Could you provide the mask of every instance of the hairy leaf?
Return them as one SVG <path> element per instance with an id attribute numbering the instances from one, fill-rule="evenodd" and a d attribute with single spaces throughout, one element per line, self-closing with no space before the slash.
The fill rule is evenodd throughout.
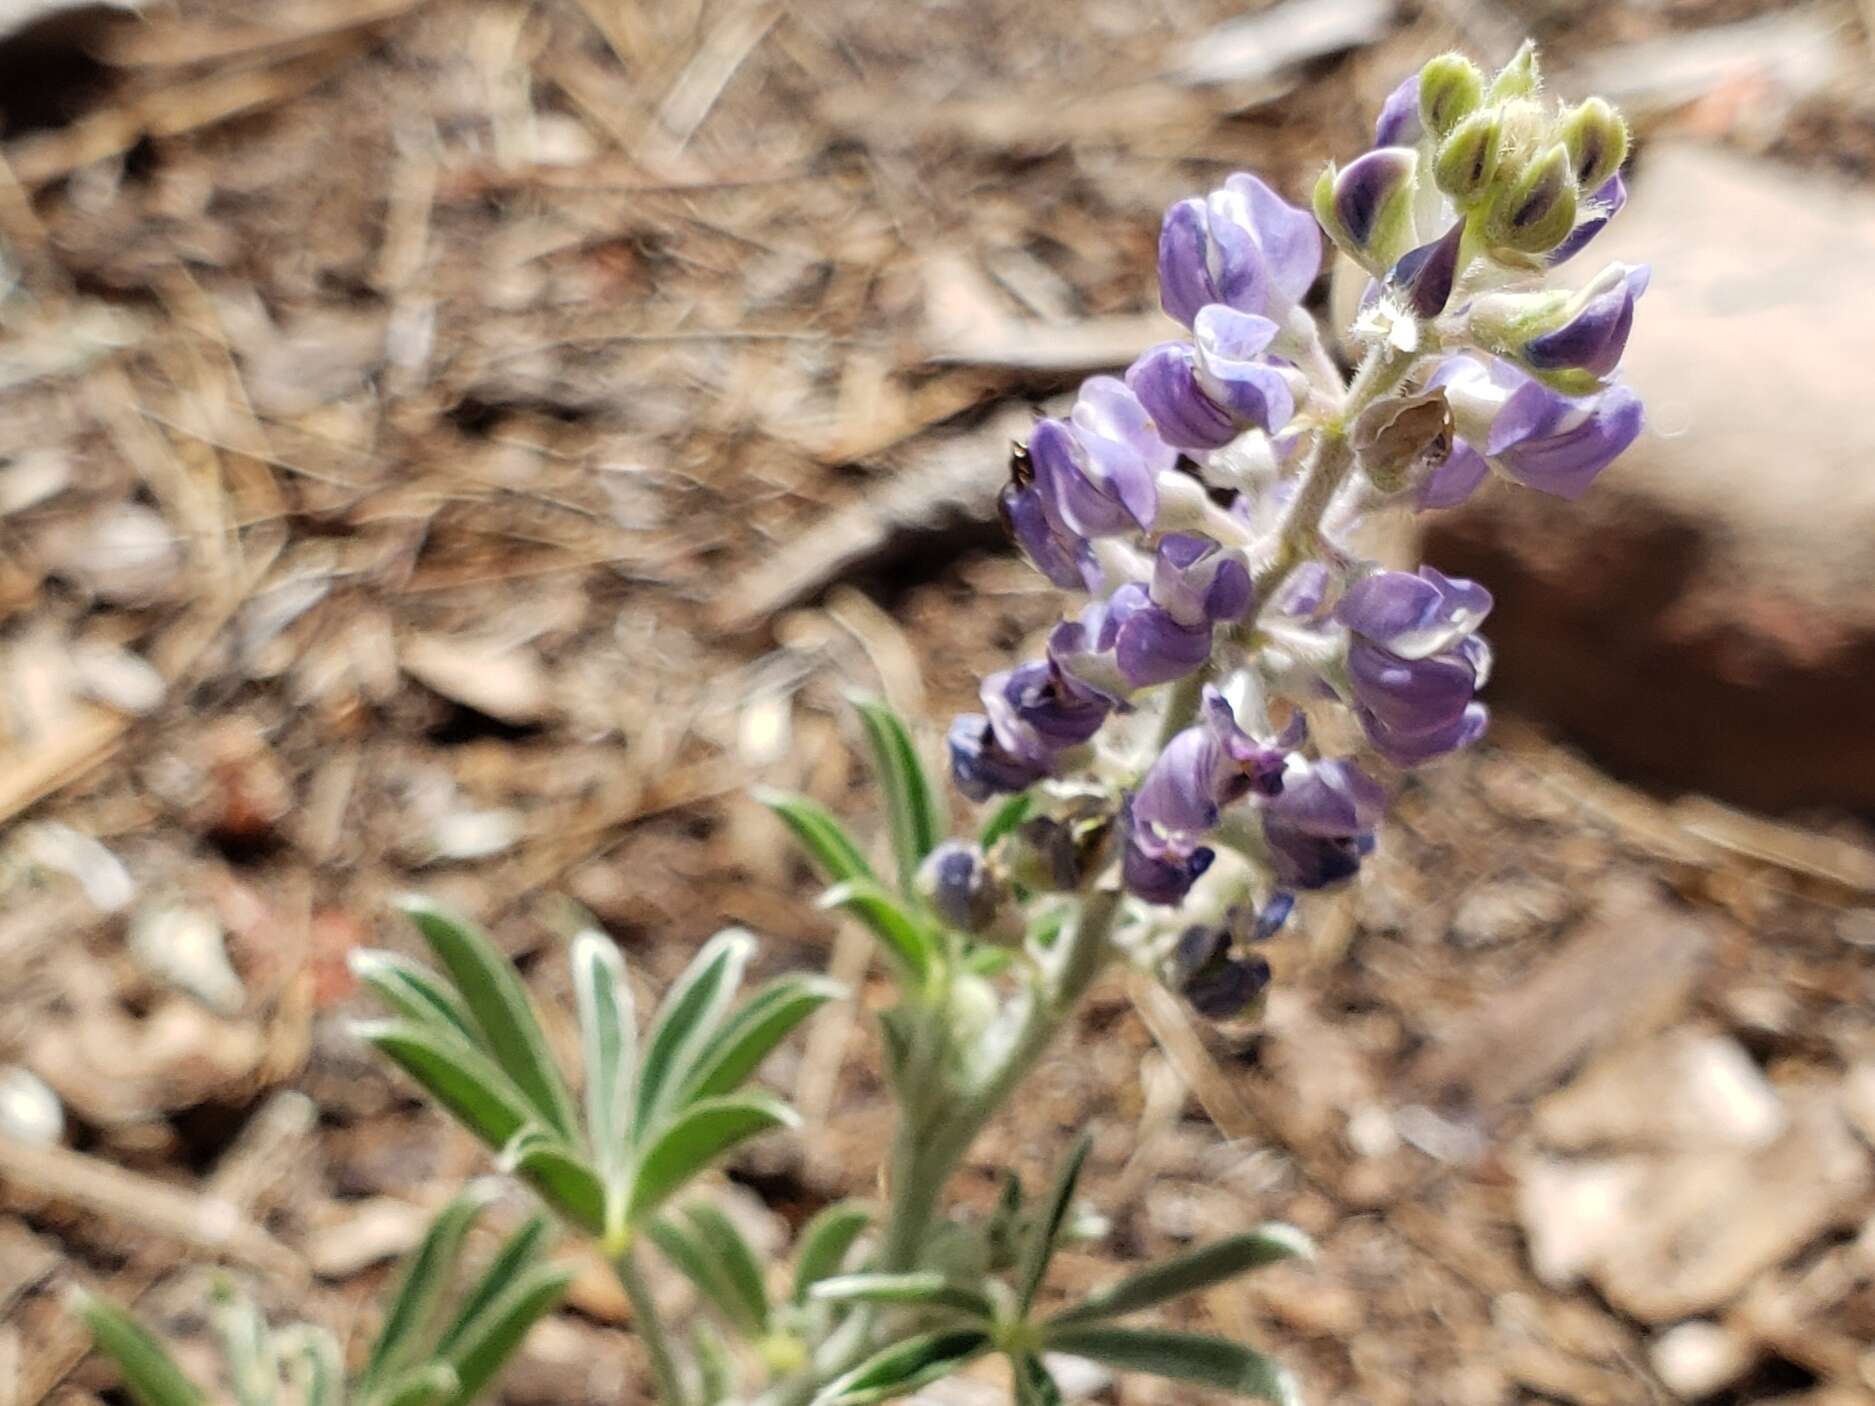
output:
<path id="1" fill-rule="evenodd" d="M 954 1330 L 917 1335 L 889 1346 L 827 1386 L 817 1399 L 819 1406 L 861 1406 L 903 1395 L 955 1372 L 989 1350 L 990 1336 L 979 1330 Z"/>
<path id="2" fill-rule="evenodd" d="M 760 1262 L 755 1252 L 728 1216 L 716 1206 L 707 1202 L 697 1202 L 683 1210 L 699 1242 L 720 1266 L 725 1279 L 745 1309 L 758 1334 L 767 1331 L 769 1320 L 769 1304 Z"/>
<path id="3" fill-rule="evenodd" d="M 785 823 L 827 881 L 833 883 L 874 877 L 873 870 L 845 828 L 824 807 L 804 796 L 758 787 L 754 795 Z"/>
<path id="4" fill-rule="evenodd" d="M 405 1020 L 359 1023 L 354 1032 L 399 1065 L 472 1132 L 493 1148 L 500 1149 L 535 1118 L 529 1103 L 492 1061 L 465 1043 L 434 1028 Z"/>
<path id="5" fill-rule="evenodd" d="M 349 965 L 356 978 L 373 989 L 397 1014 L 420 1024 L 436 1025 L 454 1033 L 471 1045 L 478 1043 L 469 1012 L 459 996 L 434 970 L 396 953 L 378 949 L 359 949 L 350 954 Z"/>
<path id="6" fill-rule="evenodd" d="M 389 1307 L 372 1347 L 360 1382 L 361 1394 L 386 1388 L 394 1374 L 425 1354 L 469 1230 L 492 1197 L 488 1182 L 477 1182 L 464 1189 L 436 1215 L 418 1246 L 405 1260 Z"/>
<path id="7" fill-rule="evenodd" d="M 821 908 L 840 908 L 853 914 L 877 937 L 901 978 L 919 989 L 927 983 L 939 957 L 935 936 L 926 924 L 887 890 L 872 880 L 857 879 L 840 883 L 826 891 L 817 902 Z"/>
<path id="8" fill-rule="evenodd" d="M 1211 1286 L 1272 1263 L 1312 1253 L 1307 1237 L 1290 1226 L 1270 1225 L 1233 1236 L 1141 1270 L 1099 1290 L 1053 1319 L 1056 1324 L 1087 1322 L 1131 1313 Z"/>
<path id="9" fill-rule="evenodd" d="M 603 1179 L 611 1183 L 629 1159 L 630 1126 L 636 1044 L 636 1028 L 632 997 L 624 966 L 610 938 L 589 929 L 575 936 L 570 954 L 584 1065 L 584 1095 L 588 1139 Z"/>
<path id="10" fill-rule="evenodd" d="M 447 1400 L 447 1406 L 466 1406 L 489 1382 L 514 1353 L 532 1325 L 558 1303 L 573 1275 L 571 1268 L 551 1265 L 535 1265 L 516 1278 L 494 1302 L 486 1307 L 452 1345 L 443 1360 L 453 1369 L 458 1384 Z"/>
<path id="11" fill-rule="evenodd" d="M 730 1016 L 706 1051 L 701 1054 L 685 1083 L 686 1098 L 717 1096 L 735 1091 L 755 1070 L 763 1060 L 797 1025 L 822 1005 L 845 994 L 845 988 L 828 978 L 800 973 L 783 976 L 764 986 Z"/>
<path id="12" fill-rule="evenodd" d="M 854 703 L 863 724 L 877 776 L 886 796 L 889 827 L 898 868 L 901 891 L 909 898 L 915 895 L 915 878 L 923 860 L 947 833 L 948 823 L 907 726 L 891 708 L 876 699 L 857 699 Z"/>
<path id="13" fill-rule="evenodd" d="M 509 959 L 479 927 L 420 896 L 406 896 L 400 903 L 456 986 L 496 1063 L 505 1071 L 545 1125 L 570 1139 L 578 1135 L 572 1097 L 547 1045 L 524 988 Z"/>
<path id="14" fill-rule="evenodd" d="M 1167 1330 L 1126 1328 L 1104 1324 L 1076 1324 L 1046 1331 L 1047 1347 L 1124 1370 L 1143 1372 L 1238 1394 L 1285 1406 L 1299 1406 L 1300 1396 L 1291 1374 L 1266 1356 L 1236 1342 Z"/>
<path id="15" fill-rule="evenodd" d="M 800 1234 L 792 1296 L 796 1303 L 804 1302 L 810 1289 L 820 1280 L 839 1272 L 852 1246 L 871 1221 L 871 1212 L 855 1202 L 838 1202 L 826 1207 L 811 1219 Z"/>
<path id="16" fill-rule="evenodd" d="M 650 1031 L 639 1076 L 634 1124 L 634 1137 L 641 1139 L 669 1113 L 675 1111 L 676 1097 L 692 1067 L 709 1044 L 730 1005 L 755 947 L 754 937 L 739 929 L 727 929 L 708 941 L 663 999 Z"/>
<path id="17" fill-rule="evenodd" d="M 473 1328 L 476 1322 L 499 1298 L 509 1285 L 538 1263 L 552 1239 L 552 1224 L 546 1216 L 536 1214 L 525 1221 L 504 1243 L 501 1249 L 457 1306 L 454 1317 L 439 1338 L 435 1350 L 438 1355 L 446 1357 Z"/>
<path id="18" fill-rule="evenodd" d="M 905 1273 L 854 1273 L 823 1278 L 810 1291 L 811 1299 L 828 1302 L 854 1302 L 935 1308 L 984 1319 L 994 1318 L 994 1307 L 983 1292 L 950 1281 L 942 1274 L 930 1270 Z"/>
<path id="19" fill-rule="evenodd" d="M 643 1149 L 628 1202 L 628 1222 L 641 1220 L 689 1180 L 737 1144 L 771 1128 L 796 1126 L 798 1118 L 790 1108 L 768 1095 L 748 1092 L 700 1101 L 684 1109 Z"/>
<path id="20" fill-rule="evenodd" d="M 1082 1168 L 1091 1146 L 1091 1135 L 1083 1133 L 1070 1150 L 1059 1169 L 1048 1199 L 1041 1207 L 1042 1214 L 1032 1223 L 1019 1265 L 1018 1292 L 1019 1311 L 1026 1314 L 1039 1288 L 1069 1210 Z"/>
<path id="21" fill-rule="evenodd" d="M 645 1226 L 646 1233 L 664 1255 L 696 1288 L 738 1334 L 746 1338 L 756 1337 L 762 1325 L 747 1299 L 737 1289 L 725 1267 L 691 1226 L 667 1217 L 656 1217 Z"/>
<path id="22" fill-rule="evenodd" d="M 574 1150 L 556 1141 L 538 1140 L 522 1148 L 508 1160 L 512 1170 L 534 1188 L 573 1225 L 593 1236 L 603 1236 L 606 1232 L 607 1189 L 595 1169 Z"/>
<path id="23" fill-rule="evenodd" d="M 90 1329 L 95 1347 L 114 1361 L 122 1376 L 125 1387 L 140 1406 L 203 1406 L 204 1396 L 182 1372 L 161 1343 L 121 1310 L 87 1293 L 75 1290 L 72 1295 L 72 1309 Z"/>

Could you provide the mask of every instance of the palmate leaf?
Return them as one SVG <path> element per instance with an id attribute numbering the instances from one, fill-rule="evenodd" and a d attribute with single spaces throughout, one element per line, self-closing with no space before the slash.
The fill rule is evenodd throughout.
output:
<path id="1" fill-rule="evenodd" d="M 939 957 L 938 941 L 928 925 L 899 899 L 873 880 L 855 879 L 834 885 L 819 898 L 818 907 L 843 909 L 859 919 L 880 942 L 900 978 L 914 988 L 922 988 L 928 983 Z"/>
<path id="2" fill-rule="evenodd" d="M 902 1273 L 862 1273 L 833 1276 L 820 1280 L 810 1291 L 811 1299 L 824 1302 L 859 1303 L 939 1309 L 985 1320 L 994 1319 L 994 1306 L 983 1292 L 949 1281 L 943 1274 L 931 1271 Z"/>
<path id="3" fill-rule="evenodd" d="M 955 1372 L 990 1350 L 991 1336 L 980 1330 L 968 1329 L 922 1334 L 894 1343 L 827 1386 L 816 1400 L 817 1406 L 860 1406 L 901 1396 Z"/>
<path id="4" fill-rule="evenodd" d="M 711 1041 L 735 995 L 755 947 L 754 938 L 744 930 L 728 928 L 708 941 L 667 993 L 652 1024 L 639 1072 L 633 1127 L 635 1140 L 643 1140 L 675 1107 L 686 1076 Z"/>
<path id="5" fill-rule="evenodd" d="M 823 1209 L 810 1220 L 799 1237 L 792 1296 L 794 1303 L 804 1303 L 814 1284 L 840 1271 L 854 1244 L 870 1223 L 871 1212 L 855 1202 L 837 1202 Z"/>
<path id="6" fill-rule="evenodd" d="M 499 1150 L 534 1119 L 534 1110 L 501 1069 L 479 1051 L 443 1030 L 408 1019 L 358 1023 L 354 1032 L 399 1065 L 484 1143 Z"/>
<path id="7" fill-rule="evenodd" d="M 571 1140 L 578 1134 L 572 1098 L 531 1008 L 524 987 L 507 956 L 477 926 L 421 896 L 406 896 L 399 905 L 415 924 L 461 995 L 491 1057 L 519 1089 L 544 1125 Z"/>
<path id="8" fill-rule="evenodd" d="M 1018 1294 L 1019 1311 L 1026 1314 L 1033 1302 L 1067 1216 L 1083 1165 L 1091 1147 L 1091 1135 L 1084 1133 L 1076 1141 L 1059 1169 L 1047 1201 L 1040 1207 L 1041 1213 L 1032 1224 L 1019 1261 Z"/>
<path id="9" fill-rule="evenodd" d="M 901 891 L 908 897 L 915 895 L 915 880 L 920 864 L 948 832 L 948 823 L 907 726 L 895 712 L 877 699 L 854 699 L 864 729 L 878 779 L 886 796 L 889 827 L 898 868 Z"/>
<path id="10" fill-rule="evenodd" d="M 1099 1290 L 1051 1320 L 1056 1325 L 1090 1322 L 1135 1312 L 1209 1287 L 1270 1264 L 1312 1254 L 1312 1246 L 1306 1235 L 1290 1226 L 1273 1224 L 1227 1238 L 1141 1270 Z"/>
<path id="11" fill-rule="evenodd" d="M 642 1149 L 627 1204 L 628 1222 L 638 1223 L 689 1180 L 738 1143 L 773 1128 L 797 1126 L 799 1119 L 792 1109 L 771 1096 L 754 1092 L 700 1100 L 684 1109 Z"/>
<path id="12" fill-rule="evenodd" d="M 95 1347 L 117 1365 L 127 1391 L 142 1406 L 203 1406 L 204 1396 L 183 1373 L 160 1342 L 122 1311 L 82 1290 L 72 1290 L 69 1307 L 89 1327 Z"/>
<path id="13" fill-rule="evenodd" d="M 817 975 L 797 973 L 781 976 L 760 989 L 732 1014 L 694 1064 L 684 1083 L 685 1099 L 720 1096 L 734 1091 L 748 1079 L 771 1051 L 808 1016 L 829 1001 L 847 994 L 842 984 Z"/>
<path id="14" fill-rule="evenodd" d="M 632 996 L 623 963 L 612 940 L 597 931 L 585 930 L 574 937 L 570 954 L 577 1013 L 581 1032 L 587 1136 L 602 1177 L 609 1182 L 628 1160 L 637 1033 Z"/>
<path id="15" fill-rule="evenodd" d="M 766 788 L 756 788 L 754 795 L 785 823 L 828 883 L 874 878 L 874 872 L 847 831 L 823 806 L 807 797 Z"/>
<path id="16" fill-rule="evenodd" d="M 1292 1376 L 1273 1360 L 1249 1348 L 1227 1340 L 1166 1330 L 1125 1328 L 1106 1324 L 1074 1324 L 1046 1330 L 1046 1346 L 1051 1350 L 1085 1358 L 1123 1370 L 1143 1372 L 1271 1402 L 1279 1406 L 1299 1406 L 1300 1395 Z"/>
<path id="17" fill-rule="evenodd" d="M 493 1188 L 485 1181 L 470 1184 L 439 1212 L 401 1270 L 394 1293 L 358 1383 L 360 1397 L 384 1392 L 400 1369 L 420 1359 L 429 1348 L 469 1230 L 493 1197 Z"/>

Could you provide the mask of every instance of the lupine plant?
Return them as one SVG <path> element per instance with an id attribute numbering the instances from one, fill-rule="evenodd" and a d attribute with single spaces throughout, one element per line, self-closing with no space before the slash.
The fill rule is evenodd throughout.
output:
<path id="1" fill-rule="evenodd" d="M 1266 1225 L 1193 1249 L 1067 1303 L 1047 1290 L 1051 1255 L 1082 1226 L 1074 1197 L 1088 1142 L 1078 1142 L 1040 1196 L 1009 1177 L 993 1213 L 973 1219 L 946 1210 L 944 1190 L 961 1159 L 1113 962 L 1161 979 L 1209 1020 L 1254 1017 L 1273 977 L 1257 948 L 1294 916 L 1299 900 L 1358 874 L 1400 773 L 1474 743 L 1485 728 L 1487 590 L 1431 568 L 1383 569 L 1356 548 L 1365 520 L 1458 505 L 1490 479 L 1573 500 L 1641 431 L 1640 402 L 1615 376 L 1647 270 L 1612 264 L 1573 293 L 1549 284 L 1623 206 L 1627 128 L 1607 103 L 1546 104 L 1530 46 L 1491 77 L 1460 55 L 1436 57 L 1389 96 L 1370 151 L 1323 172 L 1305 209 L 1247 173 L 1170 208 L 1158 243 L 1161 304 L 1191 335 L 1147 350 L 1121 377 L 1096 376 L 1016 449 L 1001 508 L 1032 565 L 1080 601 L 1037 658 L 992 675 L 947 735 L 951 780 L 988 813 L 961 838 L 903 720 L 871 701 L 856 709 L 883 790 L 892 865 L 882 872 L 829 811 L 804 796 L 764 794 L 829 885 L 821 901 L 876 937 L 898 996 L 878 1017 L 886 1079 L 899 1112 L 880 1207 L 835 1203 L 802 1228 L 788 1268 L 766 1266 L 726 1212 L 687 1188 L 748 1138 L 794 1124 L 787 1106 L 744 1085 L 799 1021 L 841 992 L 817 976 L 784 976 L 735 1004 L 754 940 L 731 931 L 706 944 L 638 1037 L 627 977 L 614 944 L 590 930 L 569 947 L 581 1035 L 579 1078 L 564 1075 L 507 960 L 475 927 L 421 900 L 406 906 L 438 965 L 366 952 L 356 969 L 394 1014 L 364 1032 L 616 1267 L 665 1406 L 853 1406 L 903 1395 L 984 1357 L 1003 1357 L 1018 1406 L 1061 1400 L 1049 1360 L 1058 1353 L 1275 1402 L 1298 1399 L 1291 1375 L 1249 1346 L 1140 1323 L 1133 1315 L 1309 1249 L 1294 1229 Z M 486 1377 L 452 1365 L 443 1343 L 365 1367 L 360 1393 L 387 1406 L 451 1404 Z M 1345 377 L 1307 301 L 1333 249 L 1364 279 Z M 658 1255 L 693 1284 L 706 1310 L 667 1324 L 646 1285 L 645 1256 Z"/>

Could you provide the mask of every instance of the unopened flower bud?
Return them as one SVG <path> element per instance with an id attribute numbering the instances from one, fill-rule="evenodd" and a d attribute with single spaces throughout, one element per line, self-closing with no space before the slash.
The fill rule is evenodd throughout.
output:
<path id="1" fill-rule="evenodd" d="M 1482 101 L 1484 85 L 1482 72 L 1468 58 L 1456 53 L 1446 53 L 1429 61 L 1421 68 L 1418 93 L 1420 118 L 1424 128 L 1436 138 L 1444 138 L 1457 123 L 1477 109 Z"/>
<path id="2" fill-rule="evenodd" d="M 1490 217 L 1488 233 L 1493 245 L 1522 254 L 1541 254 L 1564 242 L 1575 226 L 1578 195 L 1568 148 L 1558 142 L 1539 155 L 1497 198 Z"/>
<path id="3" fill-rule="evenodd" d="M 1532 96 L 1540 88 L 1541 78 L 1534 40 L 1526 39 L 1515 55 L 1495 77 L 1487 94 L 1487 101 L 1492 103 Z"/>
<path id="4" fill-rule="evenodd" d="M 1419 394 L 1384 398 L 1375 402 L 1356 419 L 1349 438 L 1363 472 L 1376 489 L 1391 495 L 1415 483 L 1450 456 L 1455 432 L 1451 412 L 1442 389 Z"/>
<path id="5" fill-rule="evenodd" d="M 1230 925 L 1195 925 L 1184 930 L 1173 953 L 1170 976 L 1175 989 L 1187 999 L 1199 1014 L 1214 1020 L 1232 1020 L 1256 1014 L 1271 981 L 1271 967 L 1263 958 L 1237 956 L 1231 951 L 1233 934 Z"/>
<path id="6" fill-rule="evenodd" d="M 1635 302 L 1649 286 L 1648 267 L 1612 263 L 1580 290 L 1490 294 L 1475 301 L 1467 318 L 1468 330 L 1479 346 L 1515 360 L 1566 393 L 1585 393 L 1615 372 L 1624 351 L 1632 325 Z"/>
<path id="7" fill-rule="evenodd" d="M 1314 207 L 1319 222 L 1340 247 L 1365 266 L 1389 266 L 1410 247 L 1412 236 L 1412 211 L 1418 162 L 1417 153 L 1408 148 L 1384 147 L 1368 152 L 1340 170 L 1331 164 L 1319 177 L 1314 193 Z"/>
<path id="8" fill-rule="evenodd" d="M 1629 135 L 1627 124 L 1610 104 L 1598 97 L 1592 97 L 1564 114 L 1558 125 L 1557 134 L 1568 150 L 1579 189 L 1594 192 L 1618 172 L 1628 153 Z"/>
<path id="9" fill-rule="evenodd" d="M 1498 171 L 1502 129 L 1499 114 L 1494 110 L 1473 113 L 1458 123 L 1439 147 L 1434 160 L 1433 175 L 1438 188 L 1462 208 L 1475 204 L 1487 194 Z"/>
<path id="10" fill-rule="evenodd" d="M 960 840 L 947 840 L 936 847 L 924 860 L 917 877 L 918 890 L 945 924 L 958 931 L 974 934 L 986 931 L 995 921 L 1004 896 L 1003 888 L 978 845 Z"/>

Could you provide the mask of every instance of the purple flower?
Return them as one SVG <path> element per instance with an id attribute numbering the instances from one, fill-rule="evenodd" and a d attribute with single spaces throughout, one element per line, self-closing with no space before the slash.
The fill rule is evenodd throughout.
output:
<path id="1" fill-rule="evenodd" d="M 1114 706 L 1110 699 L 1081 685 L 1052 660 L 1027 663 L 985 678 L 980 691 L 986 715 L 966 714 L 955 720 L 948 736 L 953 776 L 959 788 L 971 799 L 980 801 L 995 793 L 1019 791 L 1055 771 L 1064 754 L 1091 740 Z"/>
<path id="2" fill-rule="evenodd" d="M 1214 688 L 1206 686 L 1200 723 L 1177 733 L 1153 763 L 1133 800 L 1134 823 L 1164 841 L 1187 844 L 1216 826 L 1224 807 L 1250 794 L 1275 795 L 1281 790 L 1287 747 L 1260 742 L 1238 726 L 1229 704 Z"/>
<path id="3" fill-rule="evenodd" d="M 1450 298 L 1456 278 L 1458 257 L 1463 239 L 1466 222 L 1457 219 L 1440 238 L 1411 250 L 1397 261 L 1388 277 L 1388 284 L 1420 318 L 1432 318 L 1442 312 Z"/>
<path id="4" fill-rule="evenodd" d="M 1012 753 L 1003 746 L 987 718 L 979 714 L 961 714 L 954 720 L 947 734 L 947 744 L 954 784 L 971 801 L 982 802 L 996 794 L 1021 792 L 1045 776 L 1044 768 L 1032 761 Z"/>
<path id="5" fill-rule="evenodd" d="M 1441 509 L 1456 506 L 1468 499 L 1488 475 L 1489 467 L 1483 457 L 1461 437 L 1455 437 L 1452 449 L 1444 463 L 1435 468 L 1421 483 L 1417 494 L 1416 505 L 1419 510 Z"/>
<path id="6" fill-rule="evenodd" d="M 1239 957 L 1231 950 L 1240 915 L 1234 910 L 1223 924 L 1190 926 L 1181 934 L 1171 957 L 1170 984 L 1187 999 L 1199 1014 L 1214 1020 L 1234 1019 L 1249 1014 L 1272 980 L 1270 964 L 1262 957 Z"/>
<path id="7" fill-rule="evenodd" d="M 1239 172 L 1205 197 L 1182 200 L 1167 210 L 1158 247 L 1162 305 L 1169 315 L 1190 327 L 1203 307 L 1219 302 L 1242 312 L 1282 316 L 1301 300 L 1320 269 L 1321 235 L 1309 213 L 1287 204 L 1257 177 Z"/>
<path id="8" fill-rule="evenodd" d="M 1265 317 L 1214 303 L 1199 310 L 1194 323 L 1195 345 L 1178 342 L 1161 344 L 1142 355 L 1127 372 L 1126 382 L 1149 414 L 1160 437 L 1177 448 L 1198 451 L 1220 448 L 1252 426 L 1274 435 L 1293 416 L 1296 398 L 1284 369 L 1260 359 L 1279 333 L 1278 324 Z"/>
<path id="9" fill-rule="evenodd" d="M 1135 826 L 1130 799 L 1122 808 L 1121 823 L 1125 841 L 1122 857 L 1122 879 L 1128 891 L 1146 902 L 1164 905 L 1175 905 L 1184 899 L 1197 879 L 1209 868 L 1215 857 L 1214 850 L 1203 846 L 1189 847 L 1171 843 Z"/>
<path id="10" fill-rule="evenodd" d="M 1650 270 L 1646 267 L 1612 264 L 1576 295 L 1555 327 L 1522 343 L 1521 360 L 1537 371 L 1581 370 L 1599 379 L 1611 375 L 1618 366 L 1631 330 L 1635 303 L 1648 287 Z"/>
<path id="11" fill-rule="evenodd" d="M 1491 607 L 1490 594 L 1474 583 L 1446 577 L 1429 566 L 1413 574 L 1382 570 L 1351 585 L 1336 609 L 1336 618 L 1349 629 L 1348 672 L 1360 721 L 1374 747 L 1397 765 L 1412 765 L 1467 745 L 1482 734 L 1488 714 L 1473 697 L 1489 673 L 1489 647 L 1473 631 Z"/>
<path id="12" fill-rule="evenodd" d="M 1375 126 L 1374 143 L 1375 147 L 1412 146 L 1418 142 L 1423 134 L 1420 106 L 1420 74 L 1415 72 L 1397 86 L 1382 105 Z"/>
<path id="13" fill-rule="evenodd" d="M 1317 890 L 1351 877 L 1373 845 L 1373 831 L 1384 810 L 1385 796 L 1378 784 L 1347 759 L 1327 759 L 1311 762 L 1292 757 L 1281 794 L 1264 806 L 1263 829 L 1277 881 L 1287 890 Z"/>
<path id="14" fill-rule="evenodd" d="M 1006 528 L 1033 565 L 1054 584 L 1062 589 L 1093 588 L 1090 576 L 1097 574 L 1088 542 L 1067 525 L 1053 509 L 1050 500 L 1036 485 L 1006 485 L 998 501 Z"/>
<path id="15" fill-rule="evenodd" d="M 1114 377 L 1094 377 L 1084 382 L 1069 420 L 1043 419 L 1034 430 L 1027 450 L 1046 517 L 1079 538 L 1121 535 L 1150 527 L 1157 510 L 1156 474 L 1175 465 L 1177 453 L 1158 436 L 1147 413 L 1124 383 Z"/>
<path id="16" fill-rule="evenodd" d="M 1544 256 L 1545 266 L 1555 267 L 1576 255 L 1605 228 L 1609 221 L 1623 209 L 1628 199 L 1628 192 L 1624 178 L 1618 173 L 1608 179 L 1581 208 L 1576 225 L 1561 244 Z"/>
<path id="17" fill-rule="evenodd" d="M 1051 660 L 1083 689 L 1117 700 L 1134 690 L 1182 678 L 1200 667 L 1211 655 L 1213 625 L 1241 620 L 1251 604 L 1250 576 L 1241 556 L 1200 535 L 1170 534 L 1160 541 L 1150 585 L 1134 582 L 1121 586 L 1107 601 L 1091 603 L 1077 620 L 1058 626 L 1049 639 Z"/>
<path id="18" fill-rule="evenodd" d="M 1598 475 L 1639 436 L 1644 417 L 1639 397 L 1625 385 L 1614 384 L 1586 396 L 1563 395 L 1497 358 L 1487 363 L 1460 355 L 1444 362 L 1428 381 L 1428 386 L 1444 386 L 1464 443 L 1506 477 L 1525 486 L 1566 499 L 1579 499 Z"/>
<path id="19" fill-rule="evenodd" d="M 1128 369 L 1125 381 L 1148 411 L 1160 436 L 1169 444 L 1182 450 L 1201 451 L 1222 447 L 1241 433 L 1233 417 L 1201 388 L 1195 372 L 1192 347 L 1182 342 L 1168 342 L 1148 350 Z"/>

